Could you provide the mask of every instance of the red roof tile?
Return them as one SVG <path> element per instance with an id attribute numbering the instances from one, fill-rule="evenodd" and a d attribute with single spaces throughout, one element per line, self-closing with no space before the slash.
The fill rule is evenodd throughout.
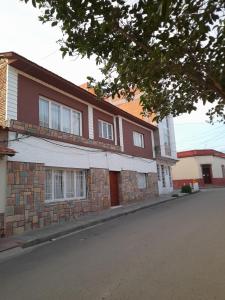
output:
<path id="1" fill-rule="evenodd" d="M 225 158 L 225 153 L 220 152 L 212 149 L 204 149 L 200 150 L 191 150 L 179 152 L 177 153 L 177 157 L 180 158 L 190 157 L 197 156 L 214 156 L 218 157 Z"/>

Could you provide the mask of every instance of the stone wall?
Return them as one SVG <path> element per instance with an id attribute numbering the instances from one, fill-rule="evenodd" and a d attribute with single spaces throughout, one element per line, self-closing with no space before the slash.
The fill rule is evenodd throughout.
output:
<path id="1" fill-rule="evenodd" d="M 87 199 L 83 200 L 78 200 L 64 201 L 49 203 L 45 203 L 44 196 L 45 168 L 43 164 L 19 162 L 8 162 L 7 167 L 7 176 L 8 184 L 7 199 L 5 215 L 5 232 L 6 236 L 14 234 L 18 234 L 55 223 L 59 223 L 71 220 L 82 214 L 90 212 L 99 211 L 110 207 L 109 179 L 108 170 L 100 169 L 90 169 L 87 173 L 87 184 L 88 188 L 87 195 Z"/>
<path id="2" fill-rule="evenodd" d="M 0 238 L 4 236 L 4 213 L 0 213 Z"/>
<path id="3" fill-rule="evenodd" d="M 158 195 L 158 191 L 157 174 L 153 173 L 148 173 L 147 182 L 147 188 L 145 189 L 140 189 L 138 188 L 137 179 L 137 173 L 138 172 L 134 171 L 123 170 L 120 174 L 119 185 L 120 199 L 120 203 L 123 204 L 131 202 L 146 200 L 149 200 L 154 198 Z"/>
<path id="4" fill-rule="evenodd" d="M 7 72 L 7 60 L 3 59 L 0 59 L 0 126 L 4 126 L 5 122 L 5 117 L 6 112 L 5 108 L 6 104 L 6 90 Z"/>

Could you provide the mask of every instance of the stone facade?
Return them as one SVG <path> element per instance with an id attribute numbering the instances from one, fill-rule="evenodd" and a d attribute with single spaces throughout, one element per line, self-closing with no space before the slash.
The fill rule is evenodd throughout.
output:
<path id="1" fill-rule="evenodd" d="M 110 207 L 110 202 L 109 179 L 108 170 L 100 169 L 90 169 L 87 173 L 87 184 L 88 188 L 87 195 L 87 199 L 83 200 L 61 201 L 60 202 L 46 203 L 44 199 L 45 167 L 43 164 L 19 162 L 8 162 L 7 172 L 8 186 L 8 191 L 5 214 L 5 232 L 6 236 L 14 234 L 18 234 L 55 223 L 65 222 L 73 219 L 82 214 L 102 210 Z"/>
<path id="2" fill-rule="evenodd" d="M 9 124 L 4 124 L 9 127 L 11 131 L 14 131 L 20 133 L 38 137 L 43 137 L 49 139 L 54 139 L 52 140 L 78 145 L 100 149 L 104 149 L 117 152 L 121 152 L 121 147 L 117 145 L 112 144 L 108 144 L 103 142 L 90 139 L 87 139 L 81 136 L 77 136 L 73 134 L 63 132 L 48 128 L 42 127 L 35 125 L 17 121 L 15 120 L 10 120 Z"/>
<path id="3" fill-rule="evenodd" d="M 137 177 L 137 173 L 138 172 L 134 171 L 123 170 L 120 174 L 119 186 L 120 202 L 122 204 L 149 199 L 151 199 L 158 195 L 158 191 L 157 174 L 153 173 L 148 173 L 147 178 L 147 188 L 145 189 L 140 189 L 138 188 Z"/>
<path id="4" fill-rule="evenodd" d="M 6 109 L 5 111 L 6 104 L 6 93 L 7 69 L 7 60 L 3 59 L 0 59 L 0 126 L 4 126 L 5 120 Z"/>
<path id="5" fill-rule="evenodd" d="M 4 213 L 0 213 L 0 237 L 3 237 L 4 235 Z"/>

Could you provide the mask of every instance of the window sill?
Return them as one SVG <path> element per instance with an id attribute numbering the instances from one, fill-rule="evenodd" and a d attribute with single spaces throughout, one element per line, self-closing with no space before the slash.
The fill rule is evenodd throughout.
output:
<path id="1" fill-rule="evenodd" d="M 59 203 L 63 203 L 70 202 L 74 201 L 72 202 L 84 201 L 88 201 L 88 199 L 86 198 L 73 198 L 69 199 L 60 199 L 48 201 L 45 200 L 44 204 L 47 205 L 53 205 Z"/>

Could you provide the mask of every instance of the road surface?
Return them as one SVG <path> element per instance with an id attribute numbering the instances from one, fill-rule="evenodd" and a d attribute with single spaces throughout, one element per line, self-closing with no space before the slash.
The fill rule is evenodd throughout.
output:
<path id="1" fill-rule="evenodd" d="M 211 191 L 204 192 L 181 199 L 176 200 L 117 219 L 92 228 L 25 251 L 22 253 L 0 263 L 0 299 L 5 300 L 61 299 L 88 300 L 177 300 L 225 300 L 225 189 L 219 189 Z"/>

